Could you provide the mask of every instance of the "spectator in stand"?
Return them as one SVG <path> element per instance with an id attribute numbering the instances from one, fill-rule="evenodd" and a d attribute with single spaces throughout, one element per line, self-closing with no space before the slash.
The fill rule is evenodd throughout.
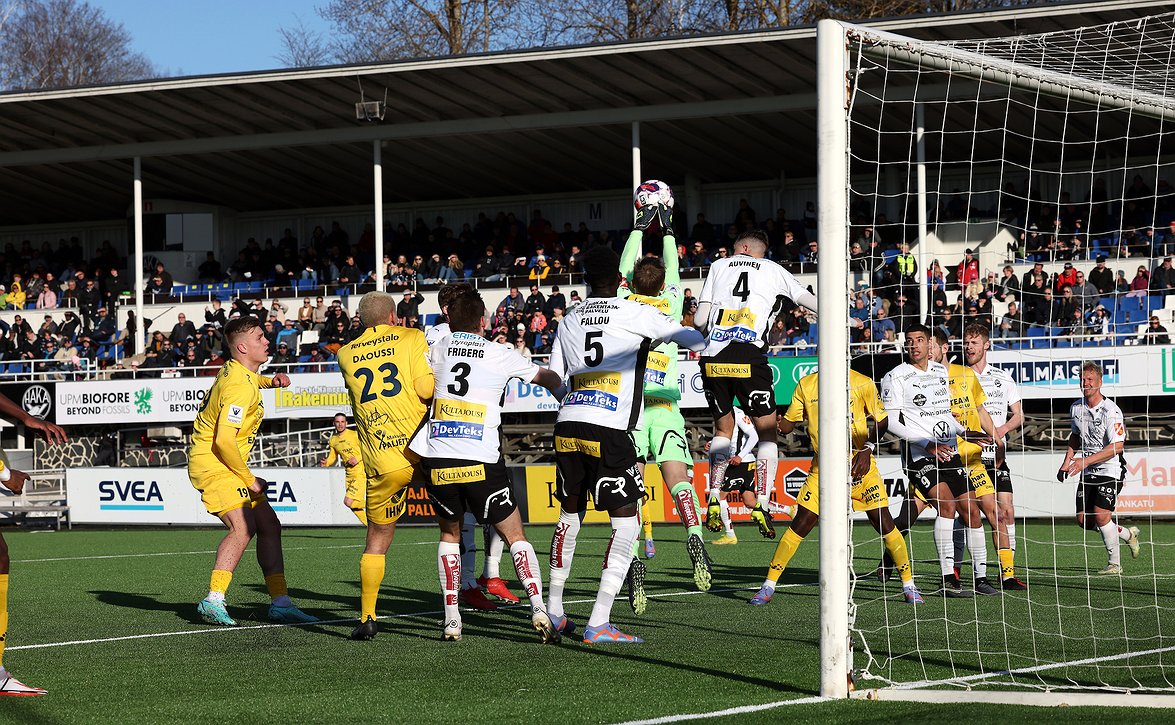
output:
<path id="1" fill-rule="evenodd" d="M 118 268 L 112 267 L 102 284 L 102 294 L 103 304 L 110 310 L 116 309 L 120 299 L 131 291 L 127 285 L 125 279 L 120 274 Z"/>
<path id="2" fill-rule="evenodd" d="M 164 296 L 166 288 L 163 279 L 159 276 L 155 274 L 150 280 L 146 286 L 145 291 L 148 294 L 155 296 Z"/>
<path id="3" fill-rule="evenodd" d="M 1024 273 L 1020 284 L 1021 289 L 1026 289 L 1031 285 L 1035 277 L 1039 277 L 1046 286 L 1049 282 L 1049 278 L 1048 273 L 1043 270 L 1043 262 L 1035 262 L 1032 269 Z"/>
<path id="4" fill-rule="evenodd" d="M 1131 290 L 1130 286 L 1130 282 L 1125 279 L 1125 270 L 1118 270 L 1114 282 L 1114 291 L 1116 295 L 1125 295 L 1129 294 Z"/>
<path id="5" fill-rule="evenodd" d="M 938 261 L 933 260 L 927 273 L 927 283 L 931 291 L 945 291 L 946 287 L 946 282 L 945 275 Z"/>
<path id="6" fill-rule="evenodd" d="M 49 282 L 44 284 L 37 298 L 36 305 L 36 309 L 55 309 L 58 305 L 58 300 L 57 291 L 50 278 Z M 46 275 L 51 278 L 51 272 Z"/>
<path id="7" fill-rule="evenodd" d="M 1054 277 L 1052 286 L 1055 292 L 1061 292 L 1066 285 L 1072 287 L 1076 282 L 1076 271 L 1071 262 L 1065 262 L 1063 270 Z"/>
<path id="8" fill-rule="evenodd" d="M 748 202 L 745 198 L 741 198 L 738 203 L 738 209 L 735 216 L 735 226 L 738 231 L 742 231 L 749 223 L 753 229 L 756 224 L 756 212 L 750 207 Z"/>
<path id="9" fill-rule="evenodd" d="M 72 342 L 76 341 L 81 328 L 79 319 L 71 309 L 64 312 L 64 319 L 59 327 L 59 334 L 64 338 Z"/>
<path id="10" fill-rule="evenodd" d="M 769 331 L 767 340 L 769 349 L 769 354 L 779 354 L 775 349 L 788 344 L 788 337 L 787 320 L 783 314 L 777 317 Z"/>
<path id="11" fill-rule="evenodd" d="M 98 310 L 96 322 L 89 336 L 95 343 L 103 343 L 112 342 L 117 335 L 118 331 L 114 316 L 109 314 L 107 308 L 101 306 Z"/>
<path id="12" fill-rule="evenodd" d="M 312 319 L 314 328 L 321 332 L 325 326 L 326 320 L 326 316 L 329 306 L 325 304 L 323 296 L 317 297 Z"/>
<path id="13" fill-rule="evenodd" d="M 1090 272 L 1088 276 L 1088 282 L 1095 287 L 1100 295 L 1109 295 L 1114 293 L 1114 276 L 1111 270 L 1106 267 L 1107 256 L 1103 255 L 1097 255 L 1095 266 Z"/>
<path id="14" fill-rule="evenodd" d="M 565 296 L 560 292 L 560 288 L 556 285 L 551 288 L 551 293 L 546 299 L 543 310 L 544 314 L 549 318 L 553 318 L 555 309 L 565 310 L 567 303 Z"/>
<path id="15" fill-rule="evenodd" d="M 204 313 L 206 324 L 211 324 L 221 329 L 227 323 L 227 317 L 226 313 L 222 307 L 222 302 L 217 299 L 212 301 L 210 306 L 205 306 Z"/>
<path id="16" fill-rule="evenodd" d="M 29 329 L 18 338 L 17 350 L 20 360 L 37 360 L 42 359 L 43 349 L 40 337 L 33 331 Z"/>
<path id="17" fill-rule="evenodd" d="M 1096 302 L 1100 294 L 1096 287 L 1088 282 L 1083 272 L 1077 271 L 1075 277 L 1075 282 L 1072 286 L 1073 296 L 1078 306 L 1078 309 L 1084 312 L 1090 310 Z"/>
<path id="18" fill-rule="evenodd" d="M 979 260 L 975 257 L 971 248 L 967 248 L 964 253 L 964 257 L 957 267 L 956 271 L 957 279 L 960 288 L 966 288 L 969 284 L 980 281 L 980 269 Z"/>
<path id="19" fill-rule="evenodd" d="M 198 282 L 204 284 L 213 284 L 221 282 L 224 278 L 222 267 L 220 263 L 215 257 L 214 252 L 207 252 L 205 261 L 199 265 L 197 272 Z"/>
<path id="20" fill-rule="evenodd" d="M 950 307 L 943 308 L 941 322 L 936 326 L 945 333 L 949 340 L 953 340 L 960 339 L 962 327 L 960 316 L 955 315 L 954 309 Z"/>
<path id="21" fill-rule="evenodd" d="M 1053 294 L 1051 288 L 1045 287 L 1041 299 L 1028 308 L 1026 300 L 1026 308 L 1024 312 L 1024 320 L 1029 326 L 1038 327 L 1050 327 L 1053 323 L 1055 312 Z"/>
<path id="22" fill-rule="evenodd" d="M 715 239 L 715 234 L 714 227 L 706 219 L 704 213 L 698 213 L 695 218 L 695 222 L 691 230 L 690 239 L 696 243 L 700 243 L 704 247 L 708 246 L 714 243 Z"/>
<path id="23" fill-rule="evenodd" d="M 315 309 L 314 305 L 312 305 L 309 297 L 305 297 L 302 305 L 299 309 L 297 315 L 297 321 L 303 330 L 308 330 L 313 325 Z"/>
<path id="24" fill-rule="evenodd" d="M 356 263 L 353 255 L 346 255 L 343 265 L 339 270 L 337 281 L 340 285 L 354 285 L 360 282 L 361 273 Z"/>
<path id="25" fill-rule="evenodd" d="M 341 319 L 334 322 L 332 326 L 327 329 L 320 340 L 319 348 L 325 353 L 329 355 L 335 355 L 341 346 L 346 344 L 348 336 L 346 323 Z"/>
<path id="26" fill-rule="evenodd" d="M 543 310 L 546 303 L 546 299 L 539 289 L 538 284 L 532 284 L 530 288 L 530 294 L 526 299 L 522 307 L 523 314 L 529 315 Z"/>
<path id="27" fill-rule="evenodd" d="M 155 266 L 155 277 L 159 277 L 161 289 L 160 294 L 170 295 L 174 282 L 171 274 L 165 270 L 165 265 L 161 262 L 157 262 Z"/>
<path id="28" fill-rule="evenodd" d="M 424 296 L 418 293 L 409 292 L 405 292 L 401 301 L 397 304 L 396 313 L 401 320 L 406 320 L 411 317 L 419 317 L 419 308 L 421 303 L 425 301 Z"/>
<path id="29" fill-rule="evenodd" d="M 77 347 L 77 355 L 79 359 L 79 363 L 85 359 L 85 366 L 91 368 L 96 367 L 97 355 L 97 347 L 89 337 L 83 337 Z"/>
<path id="30" fill-rule="evenodd" d="M 1130 282 L 1130 291 L 1128 295 L 1132 297 L 1146 296 L 1149 290 L 1150 284 L 1150 276 L 1145 266 L 1140 266 L 1137 270 L 1135 278 Z"/>
<path id="31" fill-rule="evenodd" d="M 283 324 L 277 335 L 277 342 L 279 345 L 283 343 L 287 344 L 292 349 L 296 349 L 299 338 L 299 330 L 293 319 L 285 319 Z"/>
<path id="32" fill-rule="evenodd" d="M 267 320 L 262 324 L 263 335 L 267 342 L 270 349 L 272 349 L 276 346 L 277 336 L 281 329 L 281 326 L 275 326 L 272 320 Z"/>
<path id="33" fill-rule="evenodd" d="M 877 342 L 888 341 L 892 341 L 896 339 L 896 327 L 893 320 L 889 319 L 885 308 L 883 306 L 877 310 L 875 318 L 871 324 L 872 334 L 872 339 Z"/>
<path id="34" fill-rule="evenodd" d="M 850 311 L 850 318 L 860 321 L 863 325 L 869 322 L 871 315 L 871 311 L 863 294 L 857 293 L 855 297 L 852 308 Z"/>
<path id="35" fill-rule="evenodd" d="M 464 266 L 462 262 L 456 254 L 449 254 L 446 263 L 439 269 L 439 280 L 445 284 L 460 282 L 464 279 Z"/>
<path id="36" fill-rule="evenodd" d="M 1016 302 L 1011 302 L 1006 313 L 1001 316 L 999 323 L 995 330 L 995 336 L 998 338 L 1018 338 L 1023 336 L 1024 321 L 1019 308 Z"/>
<path id="37" fill-rule="evenodd" d="M 1084 333 L 1091 338 L 1091 342 L 1100 342 L 1110 339 L 1110 321 L 1108 313 L 1106 309 L 1103 305 L 1099 304 L 1086 316 Z"/>
<path id="38" fill-rule="evenodd" d="M 511 286 L 507 296 L 503 298 L 498 307 L 507 310 L 511 310 L 515 309 L 520 310 L 524 308 L 525 300 L 517 287 Z"/>
<path id="39" fill-rule="evenodd" d="M 26 303 L 26 294 L 23 287 L 21 274 L 14 274 L 12 282 L 5 297 L 8 307 L 14 309 L 23 310 Z"/>
<path id="40" fill-rule="evenodd" d="M 271 364 L 277 366 L 287 366 L 296 362 L 296 357 L 290 351 L 290 345 L 283 340 L 278 342 L 276 350 L 271 360 Z M 281 371 L 286 372 L 283 368 Z"/>
<path id="41" fill-rule="evenodd" d="M 474 276 L 487 282 L 500 281 L 503 276 L 500 272 L 500 262 L 494 251 L 493 246 L 487 246 L 482 257 L 475 263 L 474 272 Z"/>
<path id="42" fill-rule="evenodd" d="M 863 273 L 867 271 L 868 260 L 860 243 L 855 240 L 850 246 L 850 252 L 848 262 L 850 272 L 857 273 Z"/>
<path id="43" fill-rule="evenodd" d="M 919 315 L 916 302 L 912 302 L 909 296 L 903 291 L 899 291 L 893 303 L 890 307 L 887 314 L 893 322 L 896 330 L 904 333 L 907 327 L 918 322 Z"/>
<path id="44" fill-rule="evenodd" d="M 177 316 L 177 321 L 170 333 L 169 338 L 173 345 L 178 348 L 186 343 L 190 339 L 194 339 L 196 330 L 194 324 L 188 320 L 185 314 L 181 312 Z"/>
<path id="45" fill-rule="evenodd" d="M 1065 285 L 1062 289 L 1060 297 L 1055 302 L 1055 313 L 1054 318 L 1060 326 L 1069 327 L 1079 325 L 1082 318 L 1081 310 L 1076 301 L 1073 295 L 1073 291 L 1071 286 Z"/>
<path id="46" fill-rule="evenodd" d="M 279 326 L 283 325 L 289 308 L 279 300 L 273 299 L 268 314 L 268 319 L 274 322 L 275 325 Z"/>
<path id="47" fill-rule="evenodd" d="M 1167 257 L 1157 266 L 1156 266 L 1150 280 L 1150 290 L 1151 294 L 1166 296 L 1175 292 L 1175 269 L 1172 268 L 1172 257 Z"/>
<path id="48" fill-rule="evenodd" d="M 1139 337 L 1140 344 L 1147 345 L 1171 345 L 1171 340 L 1167 330 L 1161 323 L 1157 316 L 1152 315 L 1149 320 L 1149 324 Z"/>
<path id="49" fill-rule="evenodd" d="M 537 281 L 543 281 L 551 271 L 551 269 L 544 254 L 539 254 L 535 259 L 534 264 L 530 266 L 528 274 L 529 279 Z"/>

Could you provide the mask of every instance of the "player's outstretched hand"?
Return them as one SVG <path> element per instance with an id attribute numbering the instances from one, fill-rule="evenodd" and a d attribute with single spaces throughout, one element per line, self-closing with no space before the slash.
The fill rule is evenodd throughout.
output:
<path id="1" fill-rule="evenodd" d="M 1083 471 L 1086 466 L 1084 458 L 1074 458 L 1064 470 L 1068 476 L 1077 476 Z"/>
<path id="2" fill-rule="evenodd" d="M 272 381 L 274 387 L 283 388 L 288 388 L 291 384 L 291 380 L 287 374 L 280 372 L 273 376 Z"/>
<path id="3" fill-rule="evenodd" d="M 934 456 L 937 461 L 942 462 L 949 461 L 955 454 L 955 450 L 953 447 L 943 444 L 930 443 L 927 447 L 927 452 Z"/>
<path id="4" fill-rule="evenodd" d="M 963 439 L 969 442 L 977 444 L 982 446 L 989 445 L 993 442 L 993 438 L 987 433 L 982 431 L 966 430 L 960 435 Z"/>
<path id="5" fill-rule="evenodd" d="M 346 464 L 349 467 L 353 467 L 359 464 L 359 459 L 353 455 L 347 459 Z"/>
<path id="6" fill-rule="evenodd" d="M 741 464 L 742 460 L 741 456 L 736 455 L 728 460 L 728 466 L 737 466 Z"/>
<path id="7" fill-rule="evenodd" d="M 26 427 L 42 432 L 48 442 L 53 445 L 60 445 L 68 442 L 68 437 L 63 428 L 53 423 L 29 416 L 31 417 L 26 423 Z"/>
<path id="8" fill-rule="evenodd" d="M 29 479 L 29 475 L 22 471 L 15 469 L 10 469 L 10 476 L 8 480 L 3 482 L 3 486 L 13 493 L 18 494 L 22 493 L 25 484 Z"/>
<path id="9" fill-rule="evenodd" d="M 253 484 L 248 487 L 253 493 L 262 494 L 266 491 L 268 484 L 267 480 L 255 476 Z"/>
<path id="10" fill-rule="evenodd" d="M 1057 471 L 1057 480 L 1062 483 L 1064 483 L 1067 477 L 1067 471 L 1065 467 L 1063 467 Z"/>

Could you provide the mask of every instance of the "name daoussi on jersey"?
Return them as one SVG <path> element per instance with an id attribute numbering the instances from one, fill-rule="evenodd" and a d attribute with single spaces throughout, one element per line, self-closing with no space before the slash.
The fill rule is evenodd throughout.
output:
<path id="1" fill-rule="evenodd" d="M 807 289 L 789 272 L 771 260 L 756 258 L 746 255 L 736 255 L 732 257 L 715 260 L 711 266 L 698 299 L 699 304 L 710 303 L 707 345 L 701 354 L 704 358 L 714 356 L 731 343 L 747 343 L 766 348 L 766 334 L 773 318 L 779 313 L 785 296 L 795 300 Z"/>
<path id="2" fill-rule="evenodd" d="M 1098 453 L 1114 443 L 1125 441 L 1124 415 L 1118 405 L 1107 398 L 1103 398 L 1101 402 L 1091 408 L 1087 406 L 1084 400 L 1076 400 L 1070 407 L 1072 433 L 1080 438 L 1081 444 L 1080 454 L 1084 457 Z M 1082 477 L 1095 476 L 1102 476 L 1119 480 L 1124 479 L 1126 468 L 1124 456 L 1121 454 L 1106 461 L 1086 467 L 1082 473 Z"/>
<path id="3" fill-rule="evenodd" d="M 643 410 L 643 387 L 647 356 L 652 346 L 680 331 L 681 325 L 651 306 L 620 298 L 588 298 L 565 317 L 557 332 L 549 367 L 569 383 L 570 390 L 563 400 L 558 417 L 559 421 L 577 421 L 620 430 L 632 430 L 639 426 Z"/>
<path id="4" fill-rule="evenodd" d="M 416 392 L 416 380 L 433 375 L 427 359 L 427 347 L 424 335 L 420 330 L 388 325 L 379 325 L 367 329 L 356 339 L 339 349 L 337 356 L 355 415 L 367 476 L 372 477 L 413 465 L 405 455 L 407 444 L 424 419 L 427 409 Z"/>
<path id="5" fill-rule="evenodd" d="M 530 382 L 538 373 L 540 368 L 511 347 L 492 342 L 479 335 L 466 332 L 452 332 L 432 347 L 430 361 L 435 377 L 436 390 L 426 435 L 412 440 L 411 449 L 424 458 L 458 459 L 490 463 L 497 463 L 501 457 L 500 440 L 501 401 L 504 389 L 510 379 L 517 378 Z"/>
<path id="6" fill-rule="evenodd" d="M 965 430 L 952 414 L 950 389 L 947 369 L 943 364 L 931 361 L 925 371 L 907 363 L 902 363 L 886 374 L 882 381 L 881 400 L 888 415 L 913 432 L 917 437 L 907 440 L 909 456 L 913 460 L 928 457 L 926 446 L 931 443 L 948 445 L 957 448 L 958 442 L 957 435 Z"/>

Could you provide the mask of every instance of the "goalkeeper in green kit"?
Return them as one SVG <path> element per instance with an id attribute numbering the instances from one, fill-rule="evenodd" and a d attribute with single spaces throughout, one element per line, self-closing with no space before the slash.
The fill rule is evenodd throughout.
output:
<path id="1" fill-rule="evenodd" d="M 711 585 L 712 567 L 703 539 L 698 499 L 691 482 L 693 461 L 685 434 L 685 422 L 679 408 L 681 394 L 678 384 L 678 345 L 668 341 L 649 351 L 645 371 L 643 428 L 633 433 L 643 476 L 643 462 L 650 459 L 657 464 L 687 534 L 686 546 L 693 565 L 693 577 L 699 591 L 708 591 Z M 625 280 L 618 295 L 652 306 L 679 322 L 682 318 L 683 297 L 680 285 L 677 247 L 671 223 L 672 209 L 667 203 L 646 203 L 636 211 L 635 228 L 629 235 L 620 260 L 620 273 Z M 630 570 L 628 585 L 630 601 L 638 615 L 644 610 L 643 591 L 635 592 L 639 602 L 633 602 L 634 588 L 642 589 L 644 564 L 634 555 L 634 571 Z M 662 258 L 641 255 L 644 234 L 661 234 L 663 245 Z"/>

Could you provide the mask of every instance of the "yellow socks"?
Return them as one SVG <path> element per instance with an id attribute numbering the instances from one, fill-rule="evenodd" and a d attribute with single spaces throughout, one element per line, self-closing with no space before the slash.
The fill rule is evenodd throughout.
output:
<path id="1" fill-rule="evenodd" d="M 265 577 L 265 581 L 268 592 L 271 598 L 276 598 L 284 595 L 288 595 L 288 590 L 285 578 L 284 573 L 276 573 Z"/>
<path id="2" fill-rule="evenodd" d="M 771 582 L 777 582 L 796 551 L 803 538 L 789 528 L 784 532 L 773 556 L 766 579 Z"/>
<path id="3" fill-rule="evenodd" d="M 901 580 L 905 584 L 912 582 L 912 572 L 909 560 L 907 548 L 902 533 L 895 527 L 887 534 L 883 535 L 883 542 L 893 561 Z"/>
<path id="4" fill-rule="evenodd" d="M 9 583 L 9 574 L 0 574 L 0 667 L 2 667 L 4 649 L 8 624 L 7 598 Z"/>
<path id="5" fill-rule="evenodd" d="M 365 554 L 361 556 L 360 566 L 361 594 L 361 610 L 360 621 L 364 621 L 369 617 L 374 618 L 376 603 L 380 586 L 385 573 L 385 555 Z"/>
<path id="6" fill-rule="evenodd" d="M 353 508 L 352 511 L 357 517 L 360 522 L 365 526 L 368 524 L 366 510 L 363 508 Z"/>
<path id="7" fill-rule="evenodd" d="M 1001 575 L 1001 579 L 1007 579 L 1015 577 L 1014 558 L 1014 549 L 998 549 L 998 557 L 1000 565 Z"/>
<path id="8" fill-rule="evenodd" d="M 643 538 L 649 539 L 653 538 L 653 530 L 651 513 L 652 503 L 652 498 L 647 495 L 642 504 L 641 511 L 641 515 L 643 531 Z"/>
<path id="9" fill-rule="evenodd" d="M 209 594 L 207 598 L 212 601 L 223 601 L 233 576 L 232 572 L 224 570 L 213 570 L 210 579 L 210 587 Z"/>

